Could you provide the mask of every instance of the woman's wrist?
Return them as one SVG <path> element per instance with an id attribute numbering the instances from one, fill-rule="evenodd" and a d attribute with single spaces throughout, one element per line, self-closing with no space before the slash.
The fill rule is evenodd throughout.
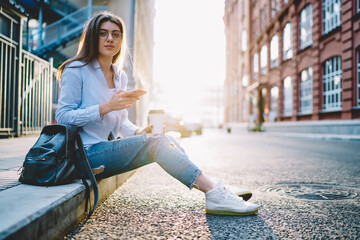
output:
<path id="1" fill-rule="evenodd" d="M 99 107 L 100 117 L 102 117 L 106 114 L 110 112 L 111 112 L 111 110 L 107 103 L 107 102 L 100 104 Z"/>

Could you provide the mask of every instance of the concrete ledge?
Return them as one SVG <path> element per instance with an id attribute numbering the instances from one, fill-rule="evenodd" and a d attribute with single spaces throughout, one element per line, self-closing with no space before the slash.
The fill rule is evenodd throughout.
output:
<path id="1" fill-rule="evenodd" d="M 60 186 L 46 187 L 28 185 L 22 184 L 0 192 L 0 239 L 47 239 L 60 238 L 75 226 L 74 225 L 85 218 L 84 207 L 85 209 L 85 188 L 80 180 L 74 183 Z M 100 203 L 126 181 L 135 171 L 122 174 L 98 181 L 99 193 L 99 203 Z"/>

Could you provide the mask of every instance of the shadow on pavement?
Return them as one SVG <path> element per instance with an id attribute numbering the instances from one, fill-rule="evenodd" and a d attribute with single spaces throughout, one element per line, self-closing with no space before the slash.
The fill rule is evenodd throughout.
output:
<path id="1" fill-rule="evenodd" d="M 211 238 L 215 240 L 218 239 L 281 239 L 268 225 L 261 217 L 257 215 L 247 216 L 222 216 L 207 214 L 206 218 L 211 234 Z"/>

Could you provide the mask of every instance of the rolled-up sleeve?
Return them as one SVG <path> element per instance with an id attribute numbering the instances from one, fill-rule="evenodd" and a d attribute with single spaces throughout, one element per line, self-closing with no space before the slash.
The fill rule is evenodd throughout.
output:
<path id="1" fill-rule="evenodd" d="M 81 68 L 72 68 L 66 67 L 63 72 L 61 80 L 61 91 L 58 104 L 58 108 L 56 112 L 56 119 L 58 123 L 65 124 L 71 124 L 77 126 L 83 126 L 89 123 L 100 120 L 99 104 L 98 104 L 84 108 L 80 108 L 82 97 L 82 83 Z"/>

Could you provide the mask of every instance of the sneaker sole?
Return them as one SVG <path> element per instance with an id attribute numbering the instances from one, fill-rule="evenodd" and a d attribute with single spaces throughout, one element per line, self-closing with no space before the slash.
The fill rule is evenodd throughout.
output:
<path id="1" fill-rule="evenodd" d="M 218 215 L 231 215 L 244 216 L 253 215 L 257 213 L 258 211 L 258 209 L 255 210 L 250 212 L 238 212 L 223 210 L 216 210 L 206 209 L 205 207 L 205 212 L 209 214 Z"/>
<path id="2" fill-rule="evenodd" d="M 242 197 L 244 201 L 248 201 L 252 196 L 252 193 L 251 192 L 248 192 L 246 193 L 239 194 L 236 196 L 241 197 Z"/>

